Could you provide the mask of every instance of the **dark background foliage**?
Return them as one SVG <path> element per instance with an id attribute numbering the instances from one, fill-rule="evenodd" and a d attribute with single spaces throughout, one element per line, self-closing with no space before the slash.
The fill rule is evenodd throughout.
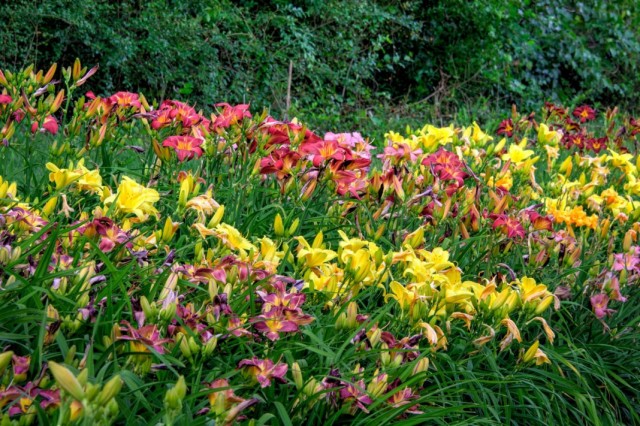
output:
<path id="1" fill-rule="evenodd" d="M 479 105 L 504 108 L 515 102 L 529 108 L 549 99 L 565 103 L 590 102 L 621 105 L 635 111 L 640 83 L 640 15 L 634 1 L 504 0 L 304 0 L 300 1 L 162 0 L 86 1 L 57 0 L 14 0 L 0 4 L 0 68 L 16 69 L 33 62 L 42 69 L 54 62 L 68 66 L 78 56 L 86 66 L 100 63 L 101 70 L 88 87 L 101 95 L 119 90 L 142 91 L 149 98 L 179 97 L 204 106 L 223 101 L 233 103 L 250 102 L 255 110 L 268 106 L 276 116 L 303 114 L 309 121 L 329 126 L 369 121 L 381 111 L 406 113 L 427 108 L 443 114 L 464 108 L 477 110 Z M 287 85 L 290 61 L 293 65 L 290 111 L 286 111 Z"/>

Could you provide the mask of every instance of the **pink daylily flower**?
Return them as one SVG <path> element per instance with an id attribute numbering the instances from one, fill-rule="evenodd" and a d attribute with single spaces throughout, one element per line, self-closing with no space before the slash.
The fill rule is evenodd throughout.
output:
<path id="1" fill-rule="evenodd" d="M 283 363 L 274 364 L 274 362 L 268 359 L 262 360 L 254 356 L 252 359 L 244 359 L 238 364 L 238 368 L 245 368 L 249 375 L 253 376 L 263 388 L 270 386 L 272 380 L 277 380 L 282 383 L 286 382 L 284 377 L 288 370 L 288 365 Z"/>
<path id="2" fill-rule="evenodd" d="M 201 146 L 204 140 L 190 136 L 171 136 L 162 143 L 163 147 L 172 147 L 176 152 L 179 161 L 182 162 L 187 159 L 191 159 L 195 156 L 199 158 L 204 154 Z"/>

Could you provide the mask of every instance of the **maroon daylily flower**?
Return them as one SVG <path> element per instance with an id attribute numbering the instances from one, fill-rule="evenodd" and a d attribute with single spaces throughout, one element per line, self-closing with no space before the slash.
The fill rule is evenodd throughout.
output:
<path id="1" fill-rule="evenodd" d="M 585 123 L 587 121 L 596 119 L 595 110 L 587 105 L 583 105 L 578 107 L 573 111 L 572 115 L 580 120 L 581 123 Z"/>
<path id="2" fill-rule="evenodd" d="M 504 135 L 508 137 L 512 137 L 513 136 L 514 128 L 513 120 L 510 118 L 503 120 L 500 124 L 497 130 L 497 134 L 500 135 Z"/>

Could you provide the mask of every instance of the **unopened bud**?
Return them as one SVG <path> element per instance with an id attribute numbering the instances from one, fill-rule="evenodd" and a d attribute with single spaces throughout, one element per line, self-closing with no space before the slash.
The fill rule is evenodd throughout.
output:
<path id="1" fill-rule="evenodd" d="M 298 219 L 300 218 L 296 218 L 288 229 L 287 234 L 289 236 L 293 235 L 296 231 L 299 225 L 300 220 Z"/>
<path id="2" fill-rule="evenodd" d="M 416 375 L 420 373 L 425 372 L 428 370 L 429 364 L 429 359 L 425 357 L 419 359 L 414 367 L 413 371 L 413 375 Z"/>
<path id="3" fill-rule="evenodd" d="M 10 363 L 14 354 L 11 350 L 6 352 L 0 354 L 0 376 L 3 374 L 7 367 Z"/>
<path id="4" fill-rule="evenodd" d="M 81 401 L 85 396 L 84 391 L 78 379 L 65 367 L 52 361 L 48 363 L 51 372 L 57 384 L 66 392 L 76 399 Z"/>
<path id="5" fill-rule="evenodd" d="M 280 237 L 284 236 L 285 231 L 283 221 L 281 216 L 278 212 L 275 217 L 274 222 L 274 231 L 276 236 Z"/>
<path id="6" fill-rule="evenodd" d="M 122 387 L 123 382 L 119 375 L 117 375 L 110 379 L 99 394 L 96 400 L 97 404 L 101 406 L 105 405 L 113 398 L 118 395 Z"/>
<path id="7" fill-rule="evenodd" d="M 303 378 L 300 366 L 297 362 L 294 362 L 291 367 L 292 376 L 297 389 L 300 390 L 302 389 L 304 384 L 303 379 Z"/>
<path id="8" fill-rule="evenodd" d="M 220 224 L 222 220 L 224 213 L 225 209 L 224 205 L 220 205 L 216 211 L 212 218 L 209 222 L 207 226 L 210 228 L 212 228 Z"/>

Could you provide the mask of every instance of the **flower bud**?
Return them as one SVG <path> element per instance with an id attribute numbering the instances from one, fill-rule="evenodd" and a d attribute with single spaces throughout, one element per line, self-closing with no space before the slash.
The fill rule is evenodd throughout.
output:
<path id="1" fill-rule="evenodd" d="M 415 375 L 427 371 L 429 366 L 429 358 L 423 357 L 418 360 L 414 366 L 412 374 Z"/>
<path id="2" fill-rule="evenodd" d="M 224 205 L 220 205 L 217 209 L 215 213 L 207 225 L 208 228 L 213 228 L 220 224 L 222 220 L 225 210 L 225 209 Z"/>
<path id="3" fill-rule="evenodd" d="M 0 354 L 0 376 L 3 374 L 7 367 L 10 363 L 14 354 L 12 351 L 8 351 Z"/>
<path id="4" fill-rule="evenodd" d="M 76 399 L 81 401 L 85 396 L 85 394 L 80 383 L 74 375 L 65 367 L 52 361 L 48 363 L 51 372 L 57 384 L 66 392 Z"/>
<path id="5" fill-rule="evenodd" d="M 554 300 L 554 299 L 553 295 L 549 295 L 539 303 L 534 312 L 537 315 L 539 315 L 545 311 L 550 307 Z"/>
<path id="6" fill-rule="evenodd" d="M 59 198 L 54 196 L 49 199 L 42 209 L 42 213 L 46 216 L 50 216 L 53 212 L 57 204 L 58 199 Z"/>
<path id="7" fill-rule="evenodd" d="M 77 400 L 75 400 L 71 402 L 70 407 L 70 416 L 69 421 L 73 422 L 79 419 L 82 415 L 84 410 L 83 406 L 81 402 Z"/>
<path id="8" fill-rule="evenodd" d="M 214 335 L 214 337 L 210 338 L 204 345 L 202 352 L 204 356 L 210 356 L 213 352 L 217 346 L 217 339 Z"/>
<path id="9" fill-rule="evenodd" d="M 283 221 L 281 216 L 278 212 L 275 217 L 274 222 L 274 231 L 276 236 L 280 237 L 284 236 L 285 232 Z"/>
<path id="10" fill-rule="evenodd" d="M 293 222 L 289 228 L 287 232 L 287 236 L 289 236 L 293 235 L 296 231 L 299 225 L 300 220 L 298 219 L 300 218 L 296 218 Z"/>
<path id="11" fill-rule="evenodd" d="M 536 341 L 525 353 L 522 359 L 524 361 L 523 362 L 527 363 L 533 360 L 537 351 L 539 347 L 539 341 Z"/>
<path id="12" fill-rule="evenodd" d="M 148 320 L 152 320 L 156 318 L 157 316 L 157 309 L 155 306 L 155 302 L 153 305 L 149 303 L 148 299 L 143 295 L 140 299 L 140 304 L 142 309 L 145 316 Z"/>
<path id="13" fill-rule="evenodd" d="M 113 398 L 118 395 L 122 387 L 123 382 L 119 375 L 117 375 L 112 378 L 107 383 L 99 394 L 96 400 L 97 404 L 101 406 L 105 405 Z"/>
<path id="14" fill-rule="evenodd" d="M 169 410 L 174 410 L 178 411 L 182 409 L 182 402 L 186 394 L 187 388 L 184 376 L 180 376 L 178 380 L 174 386 L 166 392 L 164 402 L 165 400 L 165 408 Z"/>
<path id="15" fill-rule="evenodd" d="M 184 357 L 190 359 L 192 358 L 192 354 L 189 343 L 187 338 L 184 334 L 180 333 L 178 333 L 176 337 L 176 338 L 179 342 L 179 347 Z"/>
<path id="16" fill-rule="evenodd" d="M 294 362 L 291 367 L 292 376 L 297 389 L 300 390 L 302 389 L 304 384 L 303 379 L 303 378 L 300 366 L 297 362 Z"/>

